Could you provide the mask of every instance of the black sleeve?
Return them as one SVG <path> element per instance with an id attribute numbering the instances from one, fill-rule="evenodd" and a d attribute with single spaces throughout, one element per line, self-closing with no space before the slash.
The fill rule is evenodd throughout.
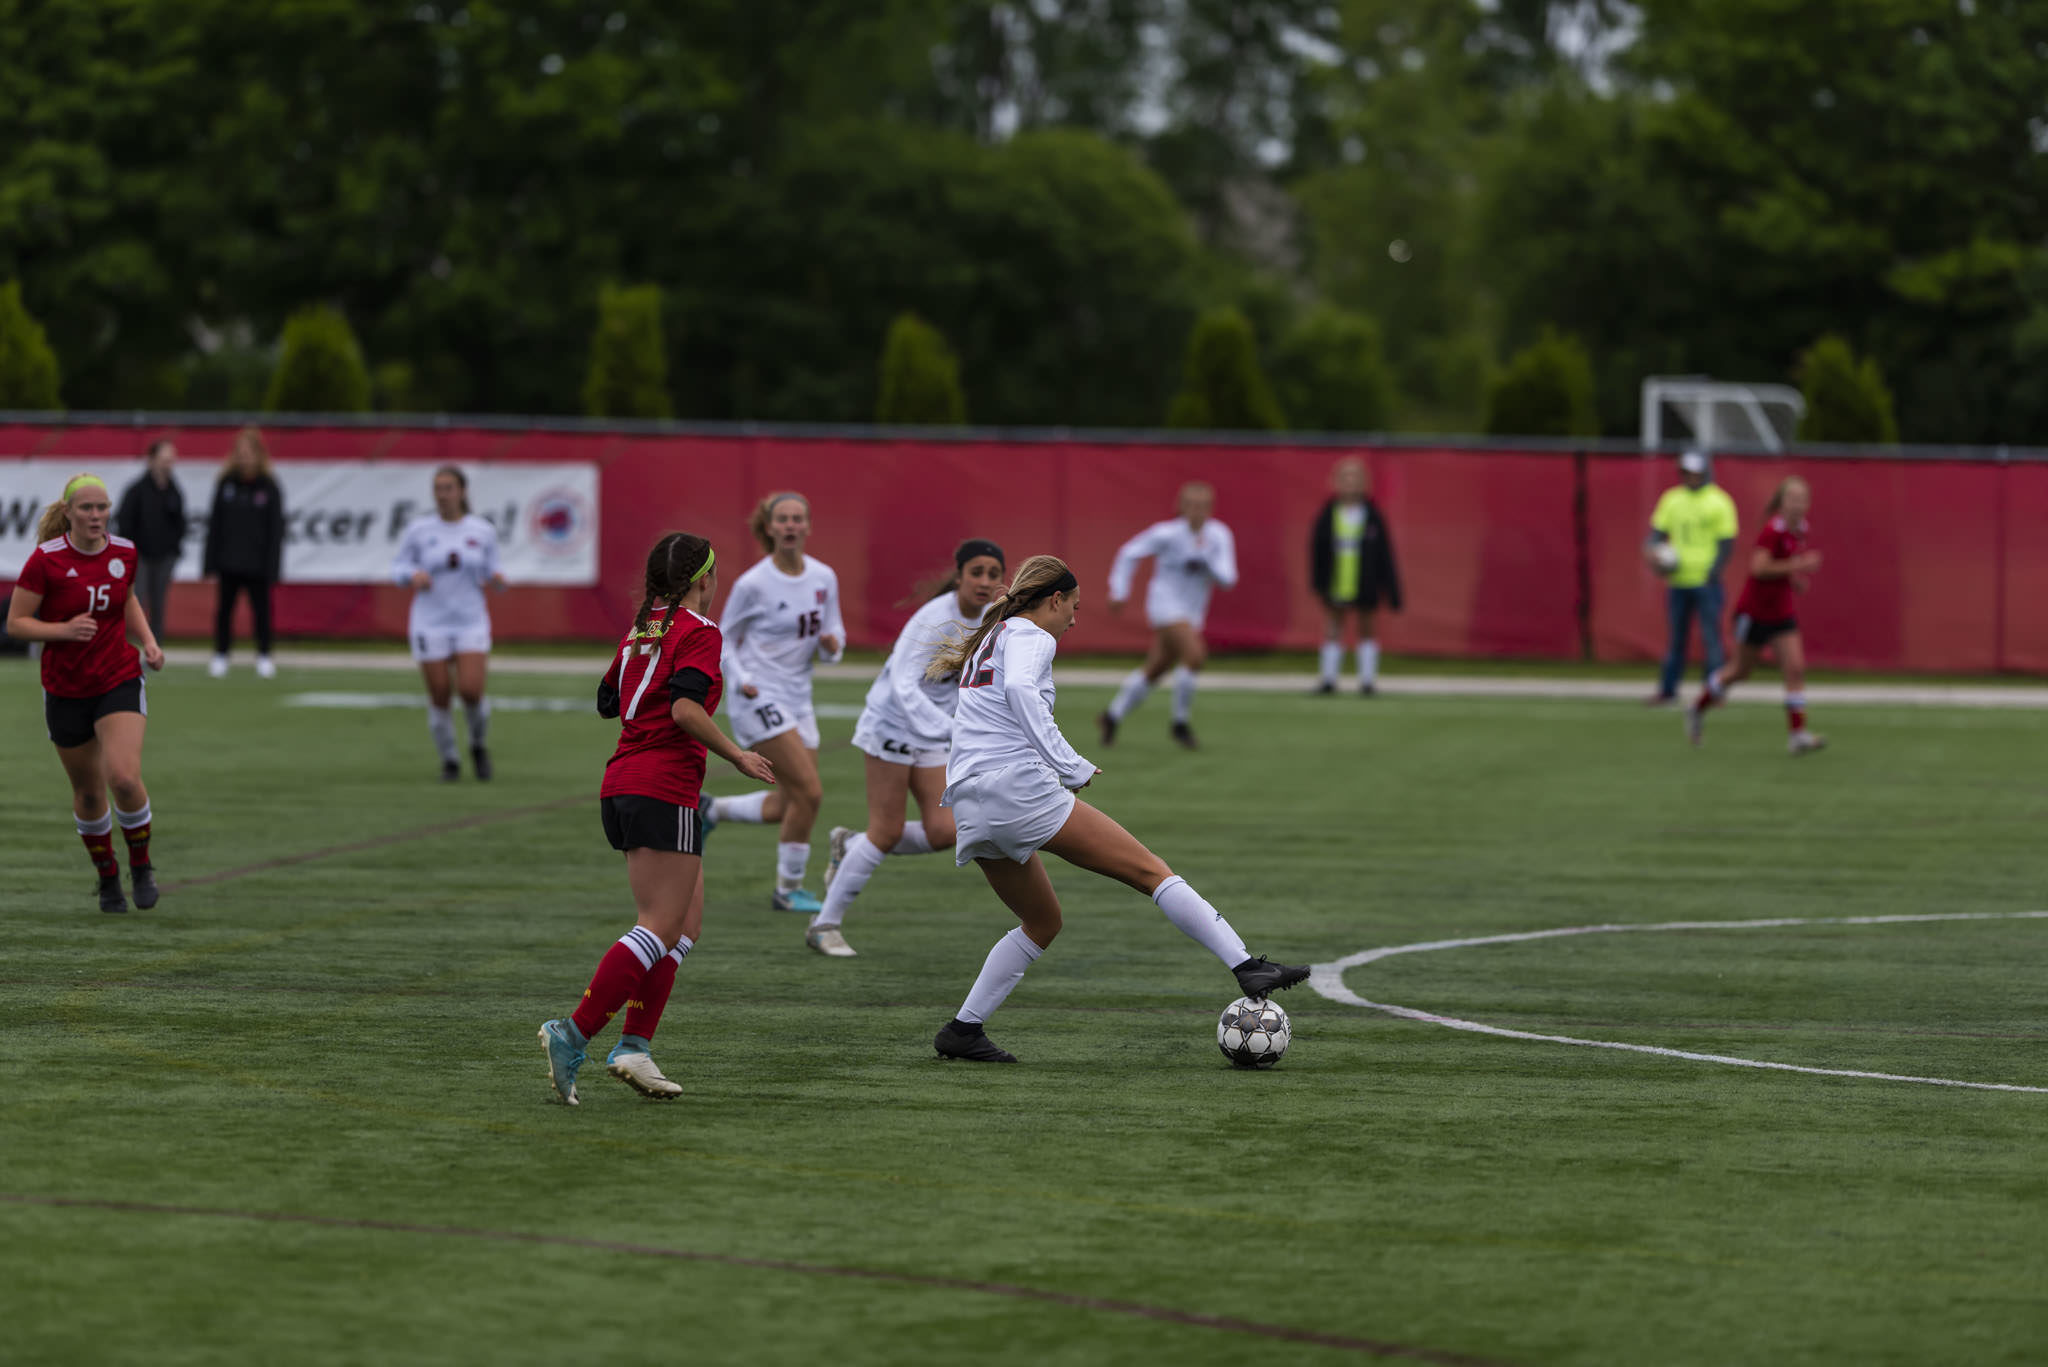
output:
<path id="1" fill-rule="evenodd" d="M 223 520 L 222 516 L 224 480 L 216 483 L 205 539 L 202 574 L 211 576 L 217 572 L 220 547 L 223 533 Z"/>
<path id="2" fill-rule="evenodd" d="M 1375 504 L 1372 510 L 1372 515 L 1378 523 L 1380 534 L 1377 540 L 1381 571 L 1388 605 L 1397 612 L 1403 609 L 1403 593 L 1389 526 Z"/>
<path id="3" fill-rule="evenodd" d="M 120 535 L 134 541 L 140 528 L 140 481 L 130 485 L 123 495 L 115 517 L 116 530 Z"/>
<path id="4" fill-rule="evenodd" d="M 181 488 L 174 481 L 165 490 L 166 504 L 174 536 L 180 543 L 189 529 L 189 522 L 187 517 Z"/>
<path id="5" fill-rule="evenodd" d="M 694 667 L 685 667 L 672 673 L 667 684 L 671 701 L 687 699 L 702 706 L 708 698 L 713 681 L 706 673 Z"/>
<path id="6" fill-rule="evenodd" d="M 598 716 L 612 720 L 620 716 L 621 710 L 621 697 L 618 689 L 608 677 L 599 681 L 597 693 L 596 708 Z"/>
<path id="7" fill-rule="evenodd" d="M 1331 527 L 1332 505 L 1327 502 L 1319 513 L 1311 535 L 1310 560 L 1310 584 L 1318 597 L 1327 599 L 1332 584 L 1334 553 Z"/>
<path id="8" fill-rule="evenodd" d="M 269 504 L 270 510 L 267 520 L 267 529 L 269 540 L 269 576 L 272 583 L 281 580 L 281 560 L 285 537 L 285 518 L 281 491 L 273 479 L 270 483 L 271 496 Z"/>

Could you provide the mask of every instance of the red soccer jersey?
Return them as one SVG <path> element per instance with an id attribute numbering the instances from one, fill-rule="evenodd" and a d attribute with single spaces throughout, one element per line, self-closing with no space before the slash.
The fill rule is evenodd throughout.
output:
<path id="1" fill-rule="evenodd" d="M 97 624 L 97 633 L 90 641 L 45 642 L 41 658 L 41 680 L 47 693 L 68 698 L 95 698 L 142 673 L 137 649 L 126 639 L 125 609 L 132 590 L 138 558 L 133 542 L 118 536 L 109 536 L 107 545 L 91 555 L 79 551 L 65 535 L 41 543 L 25 563 L 17 579 L 18 586 L 43 595 L 36 618 L 59 623 L 89 611 Z"/>
<path id="2" fill-rule="evenodd" d="M 605 676 L 604 684 L 617 690 L 622 728 L 619 744 L 606 767 L 600 796 L 638 795 L 690 807 L 699 800 L 707 753 L 704 745 L 681 730 L 672 719 L 672 680 L 685 669 L 696 669 L 712 681 L 703 705 L 707 713 L 715 713 L 722 694 L 722 636 L 717 624 L 687 609 L 656 609 L 646 627 L 627 633 Z"/>
<path id="3" fill-rule="evenodd" d="M 1736 613 L 1760 622 L 1788 621 L 1797 618 L 1796 593 L 1791 577 L 1765 579 L 1750 577 L 1736 603 Z M 1791 559 L 1805 550 L 1808 527 L 1803 521 L 1796 528 L 1789 525 L 1783 517 L 1772 517 L 1759 532 L 1754 545 L 1765 550 L 1773 560 Z"/>

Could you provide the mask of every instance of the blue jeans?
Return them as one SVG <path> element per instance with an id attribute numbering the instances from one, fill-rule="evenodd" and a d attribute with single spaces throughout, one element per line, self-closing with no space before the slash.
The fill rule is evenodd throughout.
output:
<path id="1" fill-rule="evenodd" d="M 1667 590 L 1669 640 L 1659 679 L 1659 696 L 1675 696 L 1684 671 L 1688 649 L 1688 634 L 1693 615 L 1698 614 L 1707 672 L 1711 673 L 1722 666 L 1724 659 L 1722 631 L 1723 590 L 1718 581 L 1711 580 L 1695 588 L 1671 588 Z"/>

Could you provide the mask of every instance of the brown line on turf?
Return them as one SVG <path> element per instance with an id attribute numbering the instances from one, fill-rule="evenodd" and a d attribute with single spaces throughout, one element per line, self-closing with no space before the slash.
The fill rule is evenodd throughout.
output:
<path id="1" fill-rule="evenodd" d="M 1192 1311 L 1011 1284 L 735 1254 L 707 1252 L 567 1235 L 444 1226 L 287 1212 L 228 1209 L 22 1193 L 0 1192 L 0 1202 L 21 1206 L 84 1209 L 129 1214 L 175 1215 L 569 1248 L 644 1257 L 894 1284 L 926 1289 L 956 1291 L 1057 1305 L 1140 1319 L 1305 1344 L 1378 1357 L 1406 1359 L 1449 1367 L 1504 1367 L 1495 1360 L 1410 1345 Z"/>
<path id="2" fill-rule="evenodd" d="M 558 810 L 591 800 L 584 796 L 557 799 L 549 802 L 476 814 L 450 821 L 278 857 L 244 866 L 165 883 L 161 891 L 175 892 L 346 854 L 366 851 L 518 818 Z"/>

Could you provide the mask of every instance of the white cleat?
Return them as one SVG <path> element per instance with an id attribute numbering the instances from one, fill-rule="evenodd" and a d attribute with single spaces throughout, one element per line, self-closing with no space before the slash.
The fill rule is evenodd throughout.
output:
<path id="1" fill-rule="evenodd" d="M 1788 753 L 1794 758 L 1826 748 L 1826 738 L 1819 734 L 1802 730 L 1792 734 L 1788 739 Z"/>
<path id="2" fill-rule="evenodd" d="M 805 941 L 809 947 L 829 957 L 855 957 L 858 953 L 846 941 L 838 926 L 814 926 L 807 929 Z"/>
<path id="3" fill-rule="evenodd" d="M 854 833 L 853 829 L 843 826 L 834 826 L 830 832 L 829 859 L 823 874 L 823 887 L 828 894 L 843 859 L 847 845 Z"/>
<path id="4" fill-rule="evenodd" d="M 229 658 L 224 655 L 215 655 L 210 660 L 208 666 L 208 676 L 217 679 L 226 677 L 229 671 Z"/>
<path id="5" fill-rule="evenodd" d="M 256 660 L 255 669 L 258 678 L 267 680 L 275 678 L 277 671 L 275 663 L 269 655 L 259 655 Z"/>
<path id="6" fill-rule="evenodd" d="M 615 1050 L 607 1060 L 606 1071 L 645 1097 L 658 1100 L 673 1100 L 684 1091 L 679 1085 L 666 1078 L 649 1053 L 641 1052 L 623 1052 Z"/>
<path id="7" fill-rule="evenodd" d="M 1687 707 L 1685 714 L 1685 735 L 1692 746 L 1699 747 L 1703 744 L 1704 711 L 1697 706 Z"/>

